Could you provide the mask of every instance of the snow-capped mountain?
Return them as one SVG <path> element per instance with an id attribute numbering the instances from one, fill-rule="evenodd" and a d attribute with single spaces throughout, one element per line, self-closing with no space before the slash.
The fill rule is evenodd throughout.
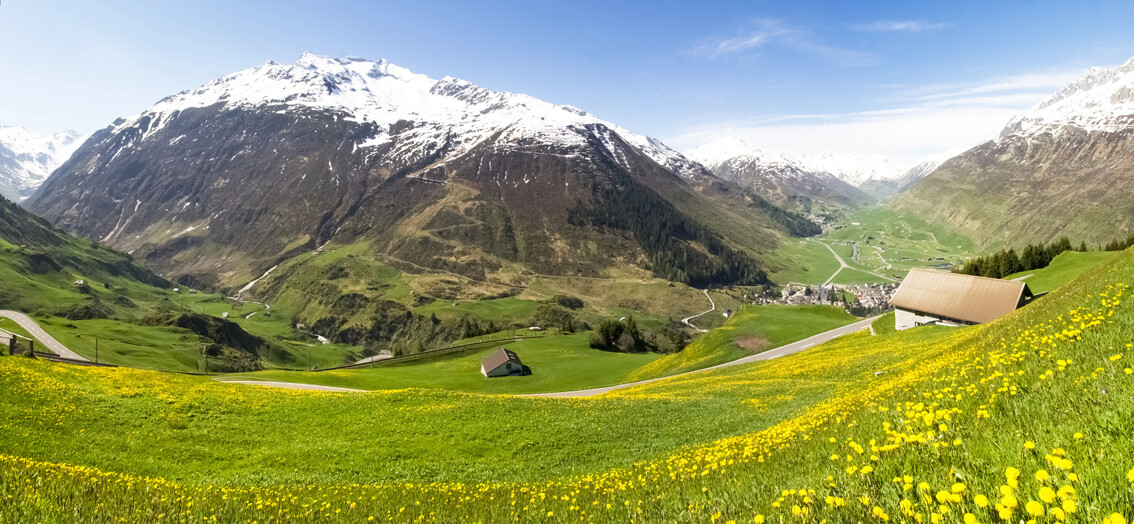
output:
<path id="1" fill-rule="evenodd" d="M 196 89 L 165 98 L 141 114 L 120 122 L 117 130 L 133 126 L 145 119 L 150 121 L 140 140 L 145 140 L 186 109 L 221 105 L 226 109 L 275 106 L 341 111 L 346 119 L 377 124 L 377 133 L 353 144 L 358 148 L 376 147 L 393 141 L 389 126 L 402 121 L 415 122 L 411 135 L 400 137 L 398 148 L 392 154 L 409 158 L 429 153 L 434 144 L 446 142 L 451 156 L 459 155 L 499 132 L 504 139 L 529 138 L 562 145 L 578 145 L 587 139 L 584 127 L 596 125 L 605 126 L 655 161 L 683 175 L 695 170 L 696 166 L 658 140 L 637 134 L 570 106 L 552 104 L 527 95 L 488 90 L 464 80 L 448 77 L 436 80 L 383 60 L 373 61 L 355 57 L 333 58 L 306 53 L 293 65 L 273 62 L 227 75 Z"/>
<path id="2" fill-rule="evenodd" d="M 783 154 L 768 152 L 752 146 L 737 137 L 729 137 L 691 150 L 687 153 L 688 157 L 703 164 L 717 176 L 751 188 L 765 198 L 782 206 L 793 207 L 791 203 L 802 198 L 807 199 L 803 206 L 810 208 L 809 202 L 815 200 L 847 206 L 862 205 L 870 200 L 868 196 L 838 177 L 825 171 L 817 171 L 810 169 L 797 159 Z"/>
<path id="3" fill-rule="evenodd" d="M 996 139 L 980 144 L 944 162 L 919 182 L 910 186 L 894 203 L 895 207 L 923 215 L 927 220 L 954 225 L 985 246 L 1018 246 L 1026 242 L 1046 242 L 1061 234 L 1091 243 L 1108 241 L 1134 232 L 1134 211 L 1128 199 L 1134 188 L 1134 58 L 1115 68 L 1093 68 L 1028 111 L 1011 119 Z"/>
<path id="4" fill-rule="evenodd" d="M 1026 113 L 1014 117 L 1001 132 L 1001 138 L 1015 135 L 1032 136 L 1046 132 L 1057 132 L 1064 129 L 1073 128 L 1089 131 L 1120 132 L 1134 127 L 1134 57 L 1122 65 L 1114 68 L 1090 68 L 1080 77 L 1038 104 Z"/>
<path id="5" fill-rule="evenodd" d="M 900 177 L 894 180 L 897 189 L 902 189 L 907 187 L 920 180 L 931 173 L 946 161 L 961 154 L 970 148 L 970 146 L 962 146 L 928 156 L 918 161 L 914 166 L 910 168 Z"/>
<path id="6" fill-rule="evenodd" d="M 796 157 L 799 164 L 810 171 L 829 173 L 857 187 L 862 186 L 866 181 L 876 180 L 888 181 L 900 178 L 907 170 L 899 165 L 890 158 L 882 155 L 842 155 L 823 152 L 810 154 L 804 154 Z"/>
<path id="7" fill-rule="evenodd" d="M 792 155 L 767 151 L 754 147 L 735 137 L 728 137 L 688 151 L 688 156 L 706 165 L 718 164 L 736 158 L 746 158 L 752 161 L 774 166 L 789 167 L 794 170 L 818 174 L 830 174 L 857 188 L 869 180 L 897 180 L 907 171 L 887 156 L 879 155 L 842 155 L 825 152 Z"/>
<path id="8" fill-rule="evenodd" d="M 384 257 L 415 271 L 430 270 L 514 285 L 517 265 L 541 274 L 599 275 L 615 264 L 648 264 L 653 273 L 688 282 L 757 282 L 765 278 L 752 258 L 730 250 L 729 245 L 768 246 L 783 232 L 808 230 L 806 219 L 768 206 L 657 141 L 570 107 L 548 103 L 526 95 L 494 91 L 455 78 L 432 79 L 384 61 L 304 55 L 294 64 L 265 63 L 166 98 L 147 109 L 95 133 L 28 201 L 29 208 L 64 228 L 134 253 L 170 276 L 199 284 L 241 285 L 290 256 L 330 243 L 364 242 Z M 691 216 L 743 217 L 744 224 L 698 224 Z M 671 230 L 645 237 L 644 220 Z M 714 231 L 729 231 L 747 238 L 724 239 Z M 712 245 L 699 251 L 694 244 L 703 240 Z"/>
<path id="9" fill-rule="evenodd" d="M 0 195 L 17 202 L 29 197 L 56 168 L 69 158 L 82 142 L 82 136 L 72 131 L 65 131 L 47 135 L 38 135 L 18 126 L 0 126 Z"/>

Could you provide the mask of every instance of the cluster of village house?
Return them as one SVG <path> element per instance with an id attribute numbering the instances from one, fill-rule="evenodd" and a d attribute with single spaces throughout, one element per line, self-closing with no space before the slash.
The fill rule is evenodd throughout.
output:
<path id="1" fill-rule="evenodd" d="M 846 302 L 847 306 L 856 304 L 864 308 L 884 310 L 889 308 L 889 302 L 897 286 L 892 284 L 821 285 L 817 286 L 808 286 L 796 284 L 790 284 L 781 288 L 779 295 L 768 295 L 757 297 L 752 301 L 756 305 L 769 304 L 802 305 L 812 304 L 823 305 L 844 305 L 843 299 L 845 294 L 849 295 Z"/>

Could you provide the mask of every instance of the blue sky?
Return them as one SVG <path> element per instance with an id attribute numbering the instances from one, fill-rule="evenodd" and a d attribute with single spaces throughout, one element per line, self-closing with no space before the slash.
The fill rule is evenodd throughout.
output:
<path id="1" fill-rule="evenodd" d="M 495 89 L 526 93 L 552 102 L 573 105 L 684 150 L 727 135 L 738 135 L 754 145 L 780 151 L 886 154 L 908 164 L 925 155 L 993 137 L 1012 114 L 1023 111 L 1091 66 L 1114 66 L 1134 56 L 1134 1 L 877 2 L 661 1 L 439 1 L 399 0 L 232 2 L 99 2 L 63 0 L 5 0 L 0 7 L 0 122 L 44 132 L 70 128 L 89 133 L 118 117 L 138 113 L 162 97 L 266 61 L 293 62 L 304 50 L 326 55 L 383 58 L 430 77 L 455 76 Z"/>

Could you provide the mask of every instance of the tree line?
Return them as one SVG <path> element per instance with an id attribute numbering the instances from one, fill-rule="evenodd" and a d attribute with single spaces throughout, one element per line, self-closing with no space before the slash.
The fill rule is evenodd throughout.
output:
<path id="1" fill-rule="evenodd" d="M 1018 254 L 1014 248 L 998 251 L 991 255 L 969 259 L 959 268 L 954 268 L 952 272 L 963 274 L 995 278 L 1002 278 L 1015 273 L 1043 268 L 1048 266 L 1055 257 L 1064 252 L 1074 250 L 1068 237 L 1065 236 L 1048 244 L 1029 244 Z M 1086 251 L 1087 247 L 1085 243 L 1081 243 L 1077 251 Z"/>

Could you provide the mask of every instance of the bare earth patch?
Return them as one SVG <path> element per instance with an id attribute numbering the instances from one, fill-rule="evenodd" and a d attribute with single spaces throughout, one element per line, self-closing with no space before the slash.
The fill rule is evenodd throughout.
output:
<path id="1" fill-rule="evenodd" d="M 766 338 L 755 335 L 746 335 L 734 338 L 734 343 L 746 351 L 751 352 L 757 352 L 768 348 L 771 344 Z"/>

